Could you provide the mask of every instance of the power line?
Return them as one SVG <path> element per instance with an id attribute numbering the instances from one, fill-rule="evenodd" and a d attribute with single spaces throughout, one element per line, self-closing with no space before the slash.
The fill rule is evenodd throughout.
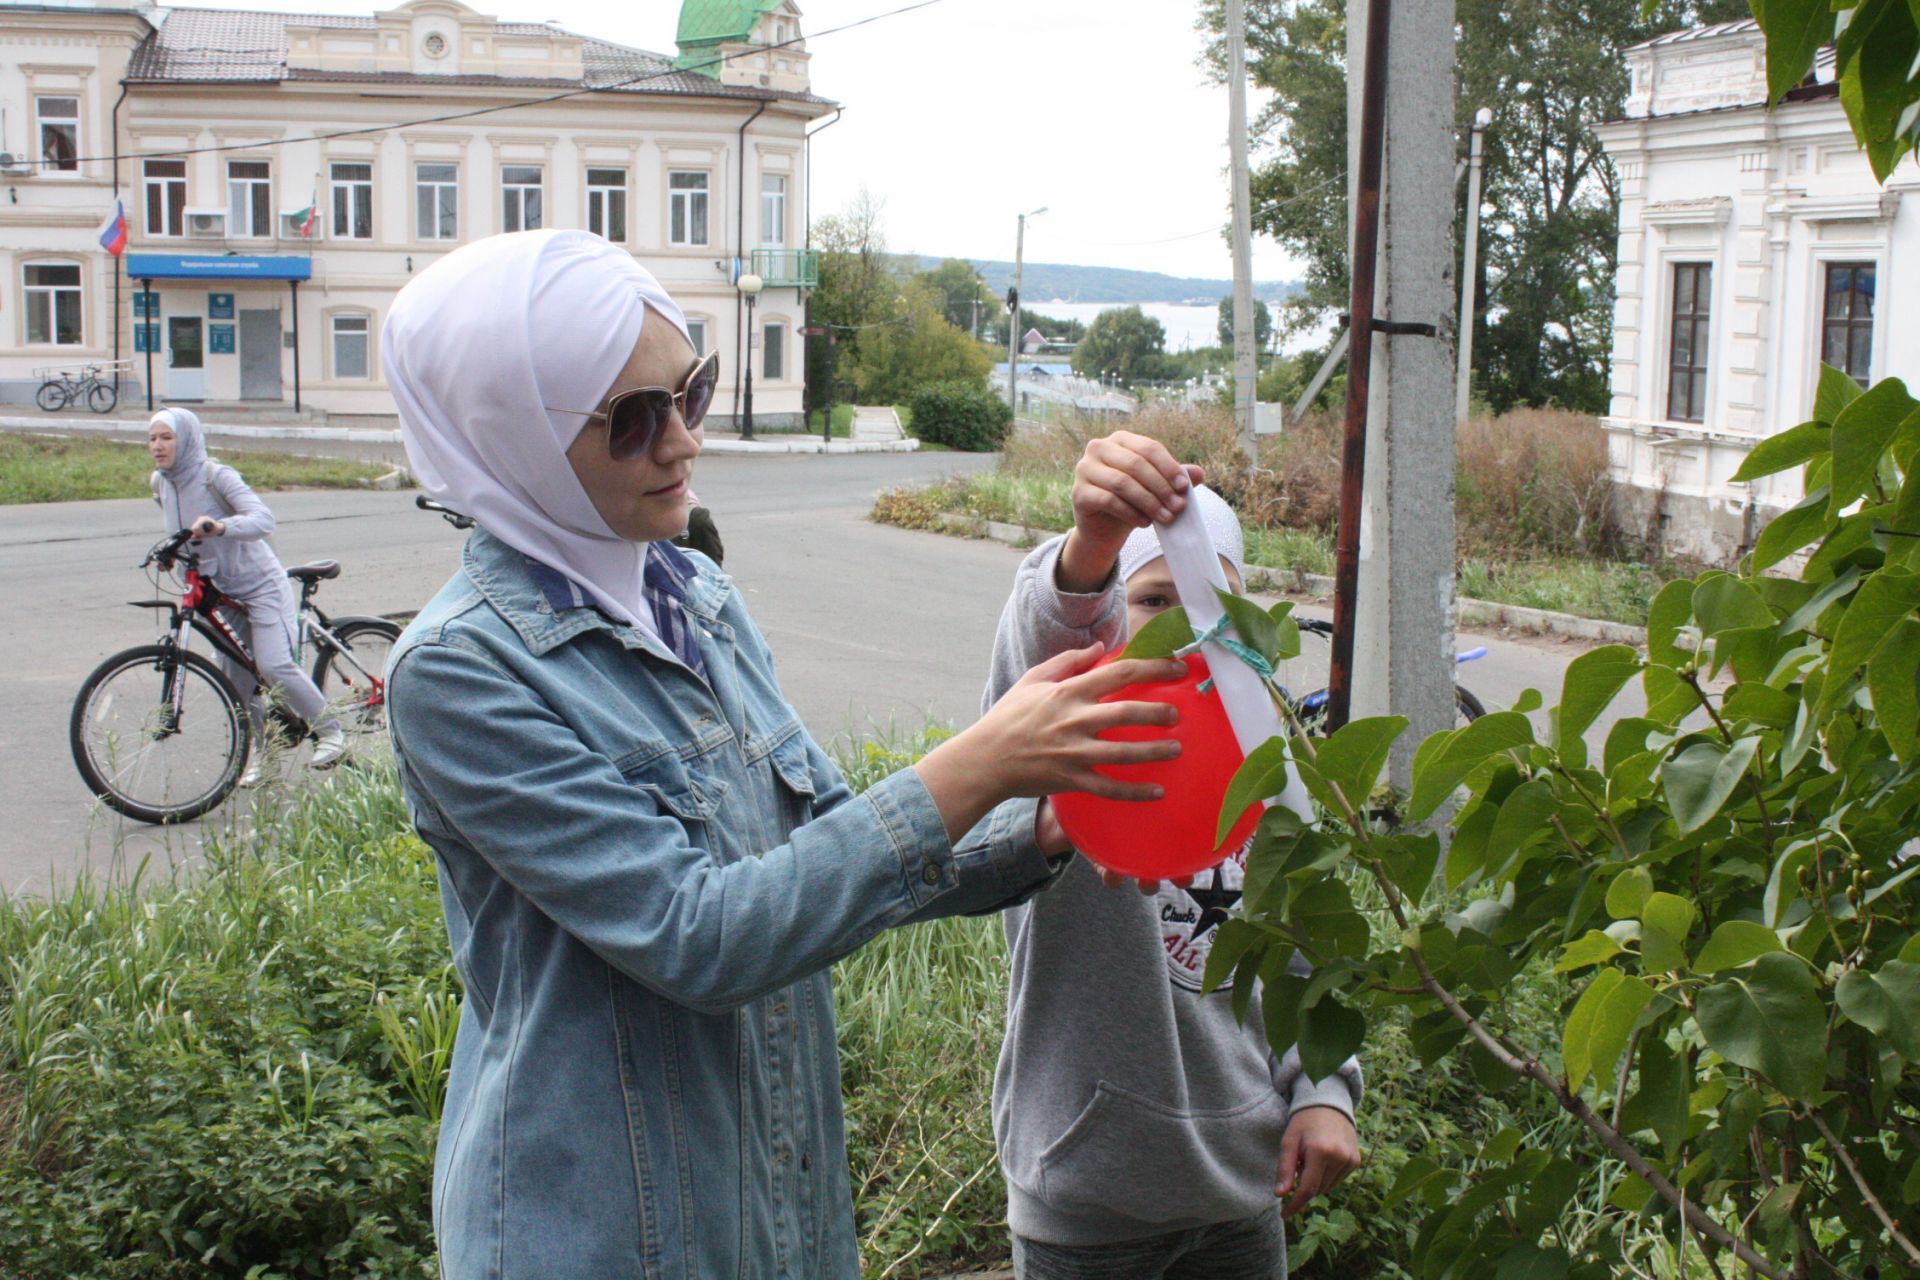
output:
<path id="1" fill-rule="evenodd" d="M 938 4 L 943 0 L 916 0 L 897 8 L 774 44 L 754 45 L 739 53 L 717 56 L 688 67 L 673 65 L 623 80 L 514 101 L 406 121 L 317 133 L 298 137 L 129 154 L 116 153 L 110 155 L 30 160 L 31 165 L 71 167 L 83 163 L 116 163 L 121 160 L 171 158 L 239 150 L 256 151 L 290 145 L 361 136 L 461 120 L 590 95 L 614 92 L 657 80 L 720 65 L 735 59 L 754 56 L 851 30 Z M 286 81 L 260 81 L 264 84 L 282 84 Z"/>

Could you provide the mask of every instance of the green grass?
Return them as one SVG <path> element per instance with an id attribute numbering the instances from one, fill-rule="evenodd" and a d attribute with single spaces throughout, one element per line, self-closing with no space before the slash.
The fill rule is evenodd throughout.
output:
<path id="1" fill-rule="evenodd" d="M 1645 565 L 1610 561 L 1557 558 L 1506 563 L 1471 558 L 1461 563 L 1458 589 L 1462 596 L 1494 602 L 1564 612 L 1585 617 L 1644 626 L 1652 599 L 1669 577 Z"/>
<path id="2" fill-rule="evenodd" d="M 849 437 L 855 406 L 847 404 L 835 404 L 832 408 L 832 438 L 844 439 Z M 815 436 L 820 434 L 823 411 L 819 409 L 813 409 L 808 416 L 808 433 Z"/>
<path id="3" fill-rule="evenodd" d="M 128 442 L 43 436 L 0 431 L 0 505 L 114 498 L 149 498 L 149 480 L 154 464 L 142 446 Z M 222 458 L 237 467 L 255 490 L 270 491 L 291 488 L 357 488 L 392 469 L 388 466 L 345 459 L 311 458 L 278 453 L 247 453 Z"/>

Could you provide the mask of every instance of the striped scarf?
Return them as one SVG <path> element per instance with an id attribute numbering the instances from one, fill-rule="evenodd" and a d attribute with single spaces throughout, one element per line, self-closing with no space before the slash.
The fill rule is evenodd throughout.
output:
<path id="1" fill-rule="evenodd" d="M 649 543 L 643 570 L 642 594 L 661 640 L 692 672 L 704 679 L 706 674 L 693 623 L 685 611 L 686 587 L 697 571 L 689 558 L 666 542 Z M 580 585 L 556 569 L 529 557 L 528 562 L 533 577 L 554 612 L 593 606 L 593 598 Z"/>

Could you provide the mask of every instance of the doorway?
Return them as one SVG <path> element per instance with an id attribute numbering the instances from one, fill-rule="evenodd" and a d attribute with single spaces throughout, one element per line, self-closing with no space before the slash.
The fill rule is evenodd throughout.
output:
<path id="1" fill-rule="evenodd" d="M 239 314 L 240 396 L 243 400 L 281 400 L 283 393 L 282 370 L 282 333 L 279 309 L 243 310 Z"/>
<path id="2" fill-rule="evenodd" d="M 167 386 L 166 395 L 169 400 L 200 401 L 206 398 L 204 323 L 200 316 L 169 316 L 166 322 Z"/>

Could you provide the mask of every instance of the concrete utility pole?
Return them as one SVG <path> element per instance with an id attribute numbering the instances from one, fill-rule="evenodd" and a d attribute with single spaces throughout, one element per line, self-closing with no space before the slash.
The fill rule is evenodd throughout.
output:
<path id="1" fill-rule="evenodd" d="M 1245 29 L 1245 0 L 1227 0 L 1226 15 L 1229 57 L 1229 141 L 1231 153 L 1235 413 L 1241 447 L 1250 467 L 1256 463 L 1255 420 L 1257 371 L 1251 259 L 1250 184 L 1247 143 Z"/>
<path id="2" fill-rule="evenodd" d="M 1458 317 L 1455 421 L 1464 424 L 1469 414 L 1472 349 L 1474 336 L 1475 300 L 1483 143 L 1485 131 L 1491 123 L 1493 114 L 1490 108 L 1482 107 L 1476 113 L 1471 132 L 1468 164 L 1467 219 L 1460 284 Z"/>
<path id="3" fill-rule="evenodd" d="M 1446 307 L 1454 301 L 1452 243 L 1455 181 L 1453 104 L 1455 0 L 1424 0 L 1417 4 L 1395 4 L 1388 29 L 1385 154 L 1375 319 L 1405 325 L 1434 325 L 1433 334 L 1377 332 L 1372 351 L 1352 710 L 1353 717 L 1390 713 L 1408 716 L 1412 726 L 1393 752 L 1390 777 L 1399 787 L 1409 785 L 1413 750 L 1424 737 L 1454 725 L 1455 428 L 1450 394 L 1454 371 Z M 1364 66 L 1369 0 L 1348 0 L 1348 67 Z M 1358 76 L 1349 75 L 1350 156 L 1356 153 L 1363 92 Z"/>
<path id="4" fill-rule="evenodd" d="M 1019 317 L 1024 301 L 1021 294 L 1023 272 L 1024 224 L 1028 217 L 1036 217 L 1047 212 L 1045 206 L 1018 216 L 1014 284 L 1009 296 L 1008 367 L 1008 400 L 1010 411 L 1017 420 L 1019 411 L 1017 395 L 1017 364 L 1020 335 Z"/>

